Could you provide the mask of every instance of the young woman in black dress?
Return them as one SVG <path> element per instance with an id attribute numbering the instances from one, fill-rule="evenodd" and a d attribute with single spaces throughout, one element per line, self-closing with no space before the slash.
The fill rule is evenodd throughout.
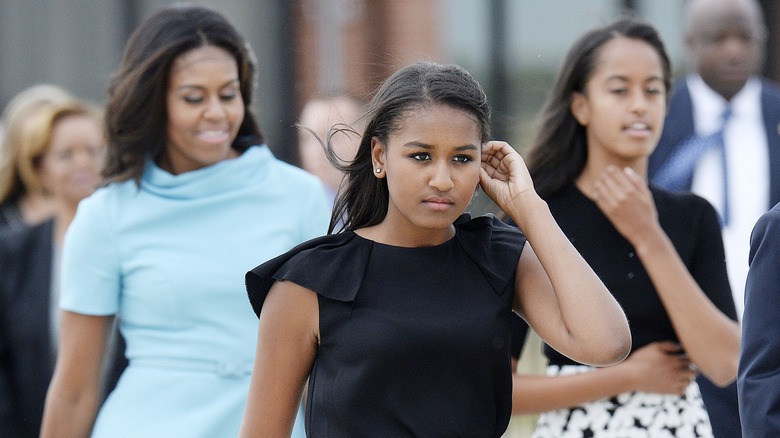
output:
<path id="1" fill-rule="evenodd" d="M 436 436 L 500 437 L 506 429 L 511 409 L 510 318 L 514 309 L 549 343 L 573 359 L 598 366 L 619 363 L 630 349 L 629 330 L 623 312 L 600 281 L 559 229 L 543 200 L 537 195 L 521 157 L 505 142 L 489 141 L 489 107 L 481 86 L 461 67 L 425 62 L 400 69 L 381 86 L 368 108 L 367 123 L 356 158 L 344 168 L 347 177 L 336 201 L 330 227 L 343 223 L 341 232 L 312 240 L 247 273 L 247 287 L 253 308 L 260 317 L 257 353 L 241 437 L 288 437 L 307 378 L 306 427 L 309 437 Z M 472 218 L 463 214 L 479 185 L 520 226 L 522 233 L 491 216 Z"/>
<path id="2" fill-rule="evenodd" d="M 723 246 L 716 212 L 706 200 L 692 194 L 672 193 L 647 184 L 647 163 L 662 131 L 670 80 L 670 63 L 655 28 L 633 19 L 622 19 L 584 35 L 571 47 L 541 117 L 540 131 L 528 156 L 528 167 L 537 191 L 548 204 L 560 227 L 620 303 L 630 320 L 634 350 L 627 360 L 614 367 L 596 369 L 561 355 L 556 345 L 544 348 L 549 361 L 547 376 L 515 376 L 515 412 L 552 411 L 541 415 L 535 437 L 588 437 L 593 436 L 646 437 L 669 436 L 713 436 L 694 376 L 700 371 L 717 385 L 726 385 L 736 378 L 740 336 L 726 272 Z"/>

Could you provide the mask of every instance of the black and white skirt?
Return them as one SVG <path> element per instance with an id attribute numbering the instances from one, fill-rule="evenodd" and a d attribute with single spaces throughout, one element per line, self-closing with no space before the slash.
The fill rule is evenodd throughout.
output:
<path id="1" fill-rule="evenodd" d="M 574 408 L 551 411 L 539 416 L 537 427 L 531 438 L 582 438 L 586 437 L 601 438 L 632 438 L 713 437 L 710 421 L 702 400 L 698 386 L 694 380 L 688 387 L 683 396 L 636 392 L 624 393 L 617 396 L 587 403 Z M 593 368 L 586 366 L 551 366 L 547 367 L 547 376 L 568 375 L 592 371 Z"/>

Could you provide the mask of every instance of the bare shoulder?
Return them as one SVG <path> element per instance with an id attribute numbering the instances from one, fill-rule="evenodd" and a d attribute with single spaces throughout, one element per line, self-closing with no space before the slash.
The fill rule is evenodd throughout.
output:
<path id="1" fill-rule="evenodd" d="M 291 281 L 277 281 L 272 286 L 265 301 L 260 317 L 261 325 L 279 328 L 291 329 L 296 332 L 304 331 L 313 335 L 315 339 L 319 339 L 319 317 L 318 298 L 316 293 Z"/>

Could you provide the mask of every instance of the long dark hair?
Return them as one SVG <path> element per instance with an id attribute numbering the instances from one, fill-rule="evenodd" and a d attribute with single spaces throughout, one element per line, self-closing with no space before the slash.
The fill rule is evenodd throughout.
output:
<path id="1" fill-rule="evenodd" d="M 490 110 L 485 93 L 479 83 L 463 68 L 453 64 L 445 65 L 432 62 L 420 62 L 408 66 L 396 72 L 381 85 L 371 101 L 363 118 L 366 125 L 355 159 L 346 164 L 338 160 L 333 151 L 330 142 L 326 141 L 326 154 L 331 162 L 347 175 L 336 198 L 328 232 L 332 233 L 340 224 L 340 230 L 354 230 L 382 222 L 386 215 L 389 203 L 389 194 L 386 180 L 375 176 L 372 162 L 371 147 L 372 139 L 376 138 L 385 145 L 389 137 L 399 127 L 405 117 L 415 110 L 433 104 L 442 104 L 465 111 L 475 117 L 479 126 L 482 143 L 490 138 Z"/>
<path id="2" fill-rule="evenodd" d="M 255 59 L 250 47 L 223 15 L 209 8 L 180 4 L 163 8 L 144 19 L 129 38 L 120 67 L 109 83 L 106 113 L 107 133 L 109 146 L 104 176 L 112 181 L 140 180 L 146 160 L 154 160 L 164 149 L 167 139 L 167 126 L 166 95 L 171 65 L 177 57 L 190 50 L 207 45 L 219 47 L 234 55 L 237 63 L 241 93 L 246 113 L 232 147 L 242 150 L 254 144 L 261 144 L 264 139 L 252 112 L 251 107 L 255 76 Z"/>
<path id="3" fill-rule="evenodd" d="M 654 27 L 634 18 L 622 18 L 606 26 L 589 31 L 578 39 L 570 49 L 543 108 L 539 123 L 540 129 L 530 149 L 527 161 L 530 174 L 534 182 L 536 191 L 544 198 L 556 192 L 573 180 L 583 171 L 587 158 L 587 137 L 585 127 L 579 124 L 572 114 L 570 108 L 571 98 L 575 92 L 583 93 L 586 84 L 593 74 L 602 47 L 613 38 L 622 37 L 644 41 L 658 53 L 662 63 L 664 85 L 668 94 L 671 87 L 671 65 L 663 43 Z"/>

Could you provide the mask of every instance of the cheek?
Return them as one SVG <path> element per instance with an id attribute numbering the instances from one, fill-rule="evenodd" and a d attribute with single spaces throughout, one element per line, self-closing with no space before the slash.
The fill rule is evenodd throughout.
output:
<path id="1" fill-rule="evenodd" d="M 169 102 L 168 106 L 167 117 L 167 130 L 170 136 L 182 128 L 187 118 L 186 115 L 187 113 L 185 108 L 181 106 L 174 103 Z"/>
<path id="2" fill-rule="evenodd" d="M 230 104 L 232 105 L 227 106 L 227 110 L 229 114 L 232 121 L 238 125 L 240 125 L 243 120 L 245 113 L 245 109 L 242 100 L 238 99 L 234 102 Z"/>
<path id="3" fill-rule="evenodd" d="M 475 165 L 469 167 L 466 173 L 464 182 L 465 188 L 467 191 L 471 192 L 479 186 L 480 164 L 476 163 Z M 470 197 L 473 193 L 469 193 Z"/>
<path id="4" fill-rule="evenodd" d="M 58 182 L 62 177 L 63 172 L 60 166 L 57 165 L 50 160 L 43 159 L 38 172 L 38 176 L 44 188 L 50 192 L 56 192 L 56 188 L 60 185 Z"/>

